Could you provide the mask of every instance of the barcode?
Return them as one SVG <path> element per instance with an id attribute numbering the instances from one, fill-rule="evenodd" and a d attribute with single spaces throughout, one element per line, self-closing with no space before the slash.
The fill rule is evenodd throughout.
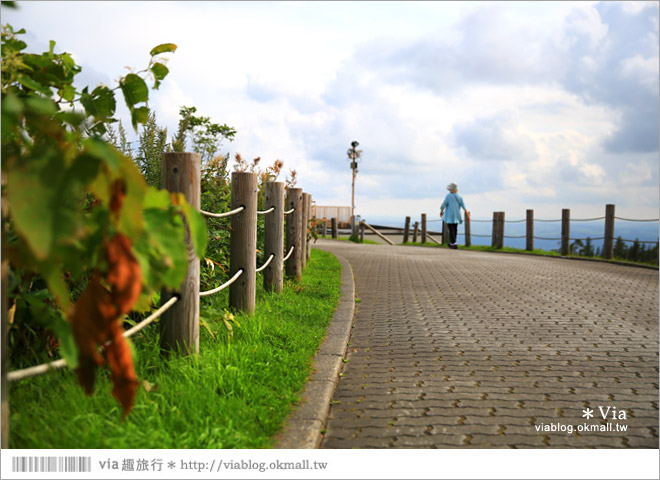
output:
<path id="1" fill-rule="evenodd" d="M 91 472 L 91 457 L 68 457 L 25 456 L 21 457 L 12 457 L 12 472 Z"/>

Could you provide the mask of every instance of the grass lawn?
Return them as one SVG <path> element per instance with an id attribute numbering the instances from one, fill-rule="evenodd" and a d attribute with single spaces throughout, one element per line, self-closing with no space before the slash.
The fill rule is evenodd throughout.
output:
<path id="1" fill-rule="evenodd" d="M 349 241 L 351 241 L 349 236 L 339 236 L 335 239 L 334 239 L 329 236 L 324 239 L 332 240 Z M 368 239 L 365 238 L 362 242 L 356 242 L 354 243 L 359 243 L 375 245 L 382 245 L 379 242 Z"/>
<path id="2" fill-rule="evenodd" d="M 136 354 L 136 370 L 143 387 L 139 389 L 134 408 L 126 420 L 121 420 L 121 410 L 110 392 L 111 386 L 107 370 L 98 375 L 95 395 L 86 398 L 72 370 L 56 371 L 13 383 L 10 389 L 10 448 L 126 448 L 130 449 L 175 448 L 267 448 L 272 446 L 272 437 L 280 430 L 311 371 L 311 361 L 324 336 L 339 299 L 341 266 L 335 256 L 313 248 L 300 285 L 286 280 L 283 294 L 269 294 L 263 291 L 262 278 L 258 278 L 256 314 L 252 317 L 238 314 L 230 332 L 223 319 L 229 290 L 201 299 L 200 355 L 162 360 L 158 348 L 159 327 L 152 324 L 132 338 Z"/>

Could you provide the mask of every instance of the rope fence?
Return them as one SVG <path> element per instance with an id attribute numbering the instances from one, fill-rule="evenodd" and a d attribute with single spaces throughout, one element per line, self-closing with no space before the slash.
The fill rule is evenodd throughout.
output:
<path id="1" fill-rule="evenodd" d="M 491 238 L 491 246 L 499 249 L 503 248 L 504 239 L 518 240 L 526 238 L 526 250 L 534 250 L 534 240 L 551 241 L 561 241 L 560 253 L 565 256 L 571 253 L 575 246 L 575 242 L 603 241 L 602 256 L 607 259 L 613 258 L 615 241 L 644 245 L 658 245 L 660 240 L 632 240 L 614 236 L 614 224 L 615 220 L 635 222 L 660 222 L 658 218 L 644 219 L 627 218 L 615 216 L 615 205 L 607 204 L 604 216 L 584 218 L 571 218 L 569 209 L 562 209 L 562 218 L 556 219 L 542 219 L 534 218 L 534 210 L 527 209 L 526 219 L 505 220 L 505 212 L 493 212 L 493 219 L 479 219 L 465 218 L 465 231 L 457 234 L 465 237 L 465 246 L 471 246 L 471 238 Z M 442 222 L 443 219 L 426 220 L 426 213 L 421 213 L 421 222 L 414 222 L 414 229 L 409 216 L 405 217 L 405 225 L 404 229 L 392 227 L 380 227 L 381 229 L 403 231 L 403 243 L 407 243 L 412 229 L 412 238 L 413 244 L 417 242 L 418 231 L 421 223 L 421 240 L 424 244 L 429 236 L 427 230 L 427 223 Z M 604 220 L 604 235 L 579 238 L 570 235 L 570 224 L 577 222 L 595 222 Z M 534 223 L 558 223 L 561 222 L 561 237 L 534 236 Z M 504 235 L 504 225 L 526 223 L 526 233 L 522 235 Z M 471 233 L 471 223 L 481 223 L 492 224 L 492 235 Z M 448 228 L 443 221 L 442 238 L 442 243 L 446 245 L 449 235 Z M 641 253 L 644 258 L 647 253 Z M 632 253 L 633 257 L 638 253 Z"/>
<path id="2" fill-rule="evenodd" d="M 55 361 L 19 370 L 12 371 L 7 374 L 7 380 L 11 382 L 40 375 L 50 371 L 66 367 L 68 364 L 65 359 L 60 359 Z M 146 318 L 136 325 L 122 334 L 125 338 L 129 338 L 133 335 L 146 327 L 159 317 L 180 299 L 177 297 L 173 297 Z"/>
<path id="3" fill-rule="evenodd" d="M 199 291 L 200 280 L 199 259 L 194 255 L 190 256 L 187 276 L 177 292 L 162 292 L 160 308 L 122 334 L 127 338 L 140 331 L 161 317 L 161 350 L 168 351 L 180 350 L 184 353 L 198 353 L 199 343 L 199 300 L 193 300 L 190 296 L 207 297 L 230 287 L 229 304 L 230 309 L 253 314 L 256 300 L 256 273 L 264 272 L 264 290 L 277 293 L 282 292 L 284 272 L 298 282 L 309 257 L 309 247 L 304 247 L 310 218 L 311 195 L 298 188 L 287 188 L 286 202 L 283 182 L 266 182 L 264 186 L 269 205 L 264 211 L 257 210 L 258 174 L 251 172 L 232 172 L 232 205 L 237 206 L 228 212 L 216 213 L 199 210 L 202 215 L 213 218 L 231 217 L 230 252 L 230 271 L 235 271 L 232 277 L 220 286 L 207 291 Z M 182 193 L 190 205 L 199 205 L 201 196 L 200 177 L 200 158 L 198 154 L 169 152 L 163 155 L 163 188 L 172 193 Z M 49 372 L 67 366 L 65 358 L 48 363 L 6 373 L 8 381 L 15 381 Z M 264 264 L 257 269 L 254 242 L 257 236 L 257 215 L 271 214 L 265 219 L 265 250 L 269 255 Z M 186 234 L 187 251 L 193 251 L 192 239 Z M 245 280 L 239 285 L 235 283 L 242 276 Z M 289 252 L 283 257 L 285 244 Z"/>

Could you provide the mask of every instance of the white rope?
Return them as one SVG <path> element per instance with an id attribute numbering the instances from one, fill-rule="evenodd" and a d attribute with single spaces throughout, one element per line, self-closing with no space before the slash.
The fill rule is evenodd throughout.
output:
<path id="1" fill-rule="evenodd" d="M 264 211 L 259 211 L 258 209 L 257 213 L 261 215 L 270 213 L 274 211 L 275 209 L 274 205 L 273 207 Z"/>
<path id="2" fill-rule="evenodd" d="M 40 375 L 49 371 L 63 368 L 68 365 L 65 359 L 60 359 L 55 361 L 28 368 L 10 372 L 6 375 L 9 382 Z M 126 339 L 148 325 L 161 315 L 175 303 L 178 301 L 178 297 L 173 297 L 164 304 L 157 310 L 144 320 L 132 328 L 124 332 L 123 335 Z"/>
<path id="3" fill-rule="evenodd" d="M 134 334 L 141 330 L 148 325 L 158 318 L 168 309 L 175 303 L 178 301 L 178 297 L 173 297 L 160 307 L 160 308 L 154 312 L 148 317 L 130 329 L 123 333 L 124 337 L 128 338 Z"/>
<path id="4" fill-rule="evenodd" d="M 240 269 L 231 279 L 224 284 L 214 289 L 208 291 L 202 292 L 199 293 L 200 297 L 207 296 L 211 295 L 220 291 L 224 289 L 229 286 L 237 280 L 243 272 L 243 269 Z"/>
<path id="5" fill-rule="evenodd" d="M 293 213 L 295 210 L 295 208 L 293 208 L 291 209 L 283 212 L 285 216 L 286 215 Z"/>
<path id="6" fill-rule="evenodd" d="M 287 261 L 292 254 L 295 247 L 296 246 L 291 246 L 290 250 L 287 255 L 283 258 L 283 262 Z"/>
<path id="7" fill-rule="evenodd" d="M 241 206 L 237 208 L 228 212 L 222 213 L 212 213 L 201 210 L 200 209 L 200 213 L 206 216 L 217 218 L 221 218 L 230 216 L 245 210 L 245 206 Z"/>
<path id="8" fill-rule="evenodd" d="M 257 269 L 256 270 L 257 273 L 262 271 L 266 268 L 268 267 L 268 266 L 274 258 L 274 256 L 276 255 L 272 254 L 270 256 L 263 266 Z"/>

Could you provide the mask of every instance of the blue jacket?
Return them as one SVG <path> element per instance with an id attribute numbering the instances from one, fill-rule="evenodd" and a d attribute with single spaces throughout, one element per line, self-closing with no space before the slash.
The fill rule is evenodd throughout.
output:
<path id="1" fill-rule="evenodd" d="M 444 201 L 441 206 L 441 210 L 444 210 L 443 221 L 449 224 L 455 224 L 462 223 L 460 211 L 461 206 L 465 211 L 466 209 L 464 202 L 462 198 L 459 194 L 455 193 L 448 193 Z"/>

